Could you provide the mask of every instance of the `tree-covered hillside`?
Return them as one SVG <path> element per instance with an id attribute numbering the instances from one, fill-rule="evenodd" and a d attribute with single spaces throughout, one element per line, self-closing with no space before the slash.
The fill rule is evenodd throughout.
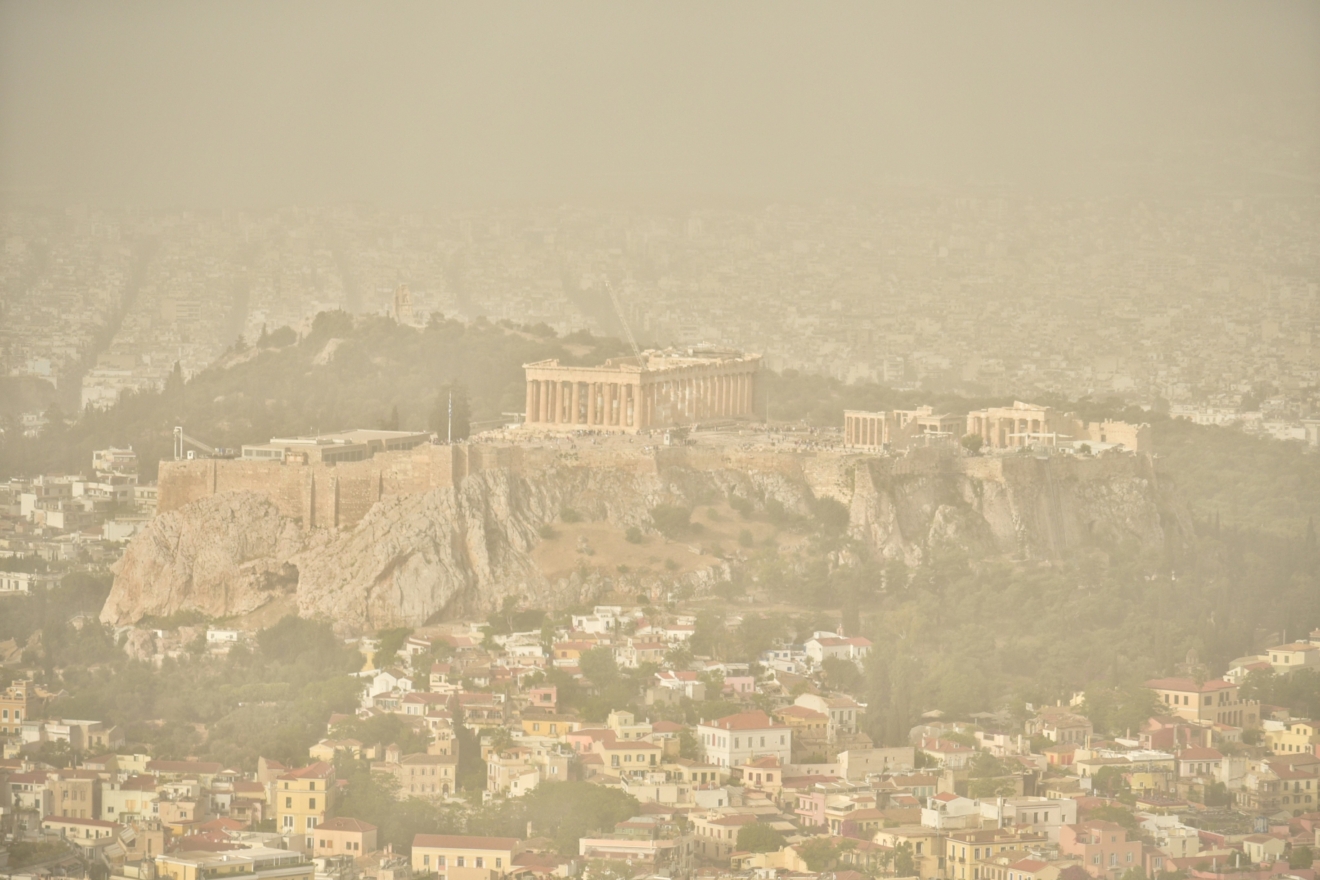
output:
<path id="1" fill-rule="evenodd" d="M 53 423 L 40 438 L 24 438 L 8 424 L 0 451 L 0 476 L 88 470 L 93 448 L 132 445 L 139 455 L 145 479 L 154 478 L 157 461 L 172 456 L 172 428 L 182 424 L 190 435 L 214 446 L 231 448 L 273 437 L 364 427 L 446 431 L 448 391 L 455 391 L 455 439 L 466 437 L 468 422 L 493 424 L 504 413 L 520 413 L 525 404 L 522 364 L 555 356 L 565 363 L 596 363 L 626 351 L 618 341 L 578 334 L 558 339 L 548 328 L 499 326 L 480 320 L 470 324 L 440 319 L 422 329 L 399 325 L 391 319 L 335 312 L 318 314 L 310 333 L 300 339 L 287 327 L 270 334 L 253 349 L 233 352 L 186 383 L 173 377 L 161 392 L 128 394 L 106 411 L 86 411 L 70 424 Z"/>

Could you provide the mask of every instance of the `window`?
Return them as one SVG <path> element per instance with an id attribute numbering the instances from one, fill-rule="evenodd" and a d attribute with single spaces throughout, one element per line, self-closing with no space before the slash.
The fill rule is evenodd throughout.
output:
<path id="1" fill-rule="evenodd" d="M 292 798 L 290 797 L 286 797 L 286 808 L 291 809 L 292 807 Z"/>
<path id="2" fill-rule="evenodd" d="M 497 869 L 502 868 L 502 857 L 496 857 L 495 866 Z"/>
<path id="3" fill-rule="evenodd" d="M 429 866 L 430 862 L 430 858 L 429 854 L 427 855 L 423 855 L 423 859 L 422 862 L 424 866 Z"/>
<path id="4" fill-rule="evenodd" d="M 316 809 L 316 798 L 309 798 L 308 807 L 310 809 Z"/>
<path id="5" fill-rule="evenodd" d="M 475 862 L 475 867 L 480 869 L 484 867 L 484 857 L 476 857 Z"/>
<path id="6" fill-rule="evenodd" d="M 294 826 L 294 817 L 290 815 L 285 815 L 283 818 L 283 827 L 287 829 L 292 829 Z"/>
<path id="7" fill-rule="evenodd" d="M 457 867 L 465 867 L 465 857 L 460 855 L 457 859 Z"/>
<path id="8" fill-rule="evenodd" d="M 446 867 L 446 856 L 442 854 L 437 857 L 437 867 Z"/>

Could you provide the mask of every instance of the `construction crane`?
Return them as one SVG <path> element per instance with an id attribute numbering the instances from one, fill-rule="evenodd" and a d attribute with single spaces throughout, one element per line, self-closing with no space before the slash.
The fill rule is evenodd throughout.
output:
<path id="1" fill-rule="evenodd" d="M 635 338 L 626 319 L 619 298 L 607 277 L 605 285 L 617 317 L 621 326 L 641 369 L 646 371 L 646 364 Z"/>
<path id="2" fill-rule="evenodd" d="M 187 434 L 182 426 L 176 426 L 173 431 L 174 449 L 174 460 L 178 461 L 188 457 L 185 453 L 185 446 L 190 445 L 215 458 L 226 457 L 228 450 L 215 448 Z"/>

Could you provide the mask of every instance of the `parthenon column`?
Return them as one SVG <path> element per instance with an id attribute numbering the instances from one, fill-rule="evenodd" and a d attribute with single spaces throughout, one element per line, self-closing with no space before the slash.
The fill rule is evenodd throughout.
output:
<path id="1" fill-rule="evenodd" d="M 530 380 L 526 382 L 526 397 L 525 422 L 532 422 L 536 420 L 536 415 L 534 411 L 535 403 L 535 385 L 534 381 Z"/>
<path id="2" fill-rule="evenodd" d="M 587 425 L 592 426 L 596 425 L 597 407 L 597 383 L 592 382 L 587 385 L 588 390 L 587 411 Z"/>
<path id="3" fill-rule="evenodd" d="M 581 404 L 581 383 L 576 380 L 572 382 L 571 399 L 571 406 L 569 423 L 574 425 L 579 424 Z"/>

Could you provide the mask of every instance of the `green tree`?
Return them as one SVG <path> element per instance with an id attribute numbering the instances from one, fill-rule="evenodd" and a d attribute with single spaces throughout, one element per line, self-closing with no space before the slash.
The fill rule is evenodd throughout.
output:
<path id="1" fill-rule="evenodd" d="M 798 855 L 803 859 L 810 871 L 819 873 L 827 870 L 834 865 L 838 858 L 840 851 L 834 840 L 826 836 L 817 836 L 797 846 Z"/>
<path id="2" fill-rule="evenodd" d="M 563 855 L 577 855 L 579 838 L 601 831 L 612 829 L 614 825 L 637 814 L 639 805 L 636 799 L 617 790 L 583 782 L 544 782 L 525 796 L 526 817 L 534 834 L 550 837 Z"/>
<path id="3" fill-rule="evenodd" d="M 741 851 L 759 853 L 777 851 L 783 847 L 785 839 L 781 833 L 769 825 L 761 822 L 755 822 L 742 826 L 739 830 L 736 842 L 737 849 Z"/>
<path id="4" fill-rule="evenodd" d="M 911 844 L 904 842 L 897 847 L 894 856 L 894 866 L 895 874 L 900 877 L 911 877 L 916 875 L 917 868 Z"/>
<path id="5" fill-rule="evenodd" d="M 393 664 L 397 653 L 414 631 L 406 626 L 379 630 L 376 635 L 379 642 L 379 646 L 373 658 L 376 666 L 382 668 Z"/>
<path id="6" fill-rule="evenodd" d="M 1313 852 L 1310 846 L 1303 845 L 1293 847 L 1289 855 L 1289 867 L 1295 869 L 1308 869 L 1312 867 L 1313 861 Z"/>
<path id="7" fill-rule="evenodd" d="M 692 530 L 692 524 L 690 518 L 692 512 L 691 508 L 678 505 L 659 505 L 650 509 L 652 522 L 657 531 L 669 538 L 675 540 L 689 535 Z"/>

